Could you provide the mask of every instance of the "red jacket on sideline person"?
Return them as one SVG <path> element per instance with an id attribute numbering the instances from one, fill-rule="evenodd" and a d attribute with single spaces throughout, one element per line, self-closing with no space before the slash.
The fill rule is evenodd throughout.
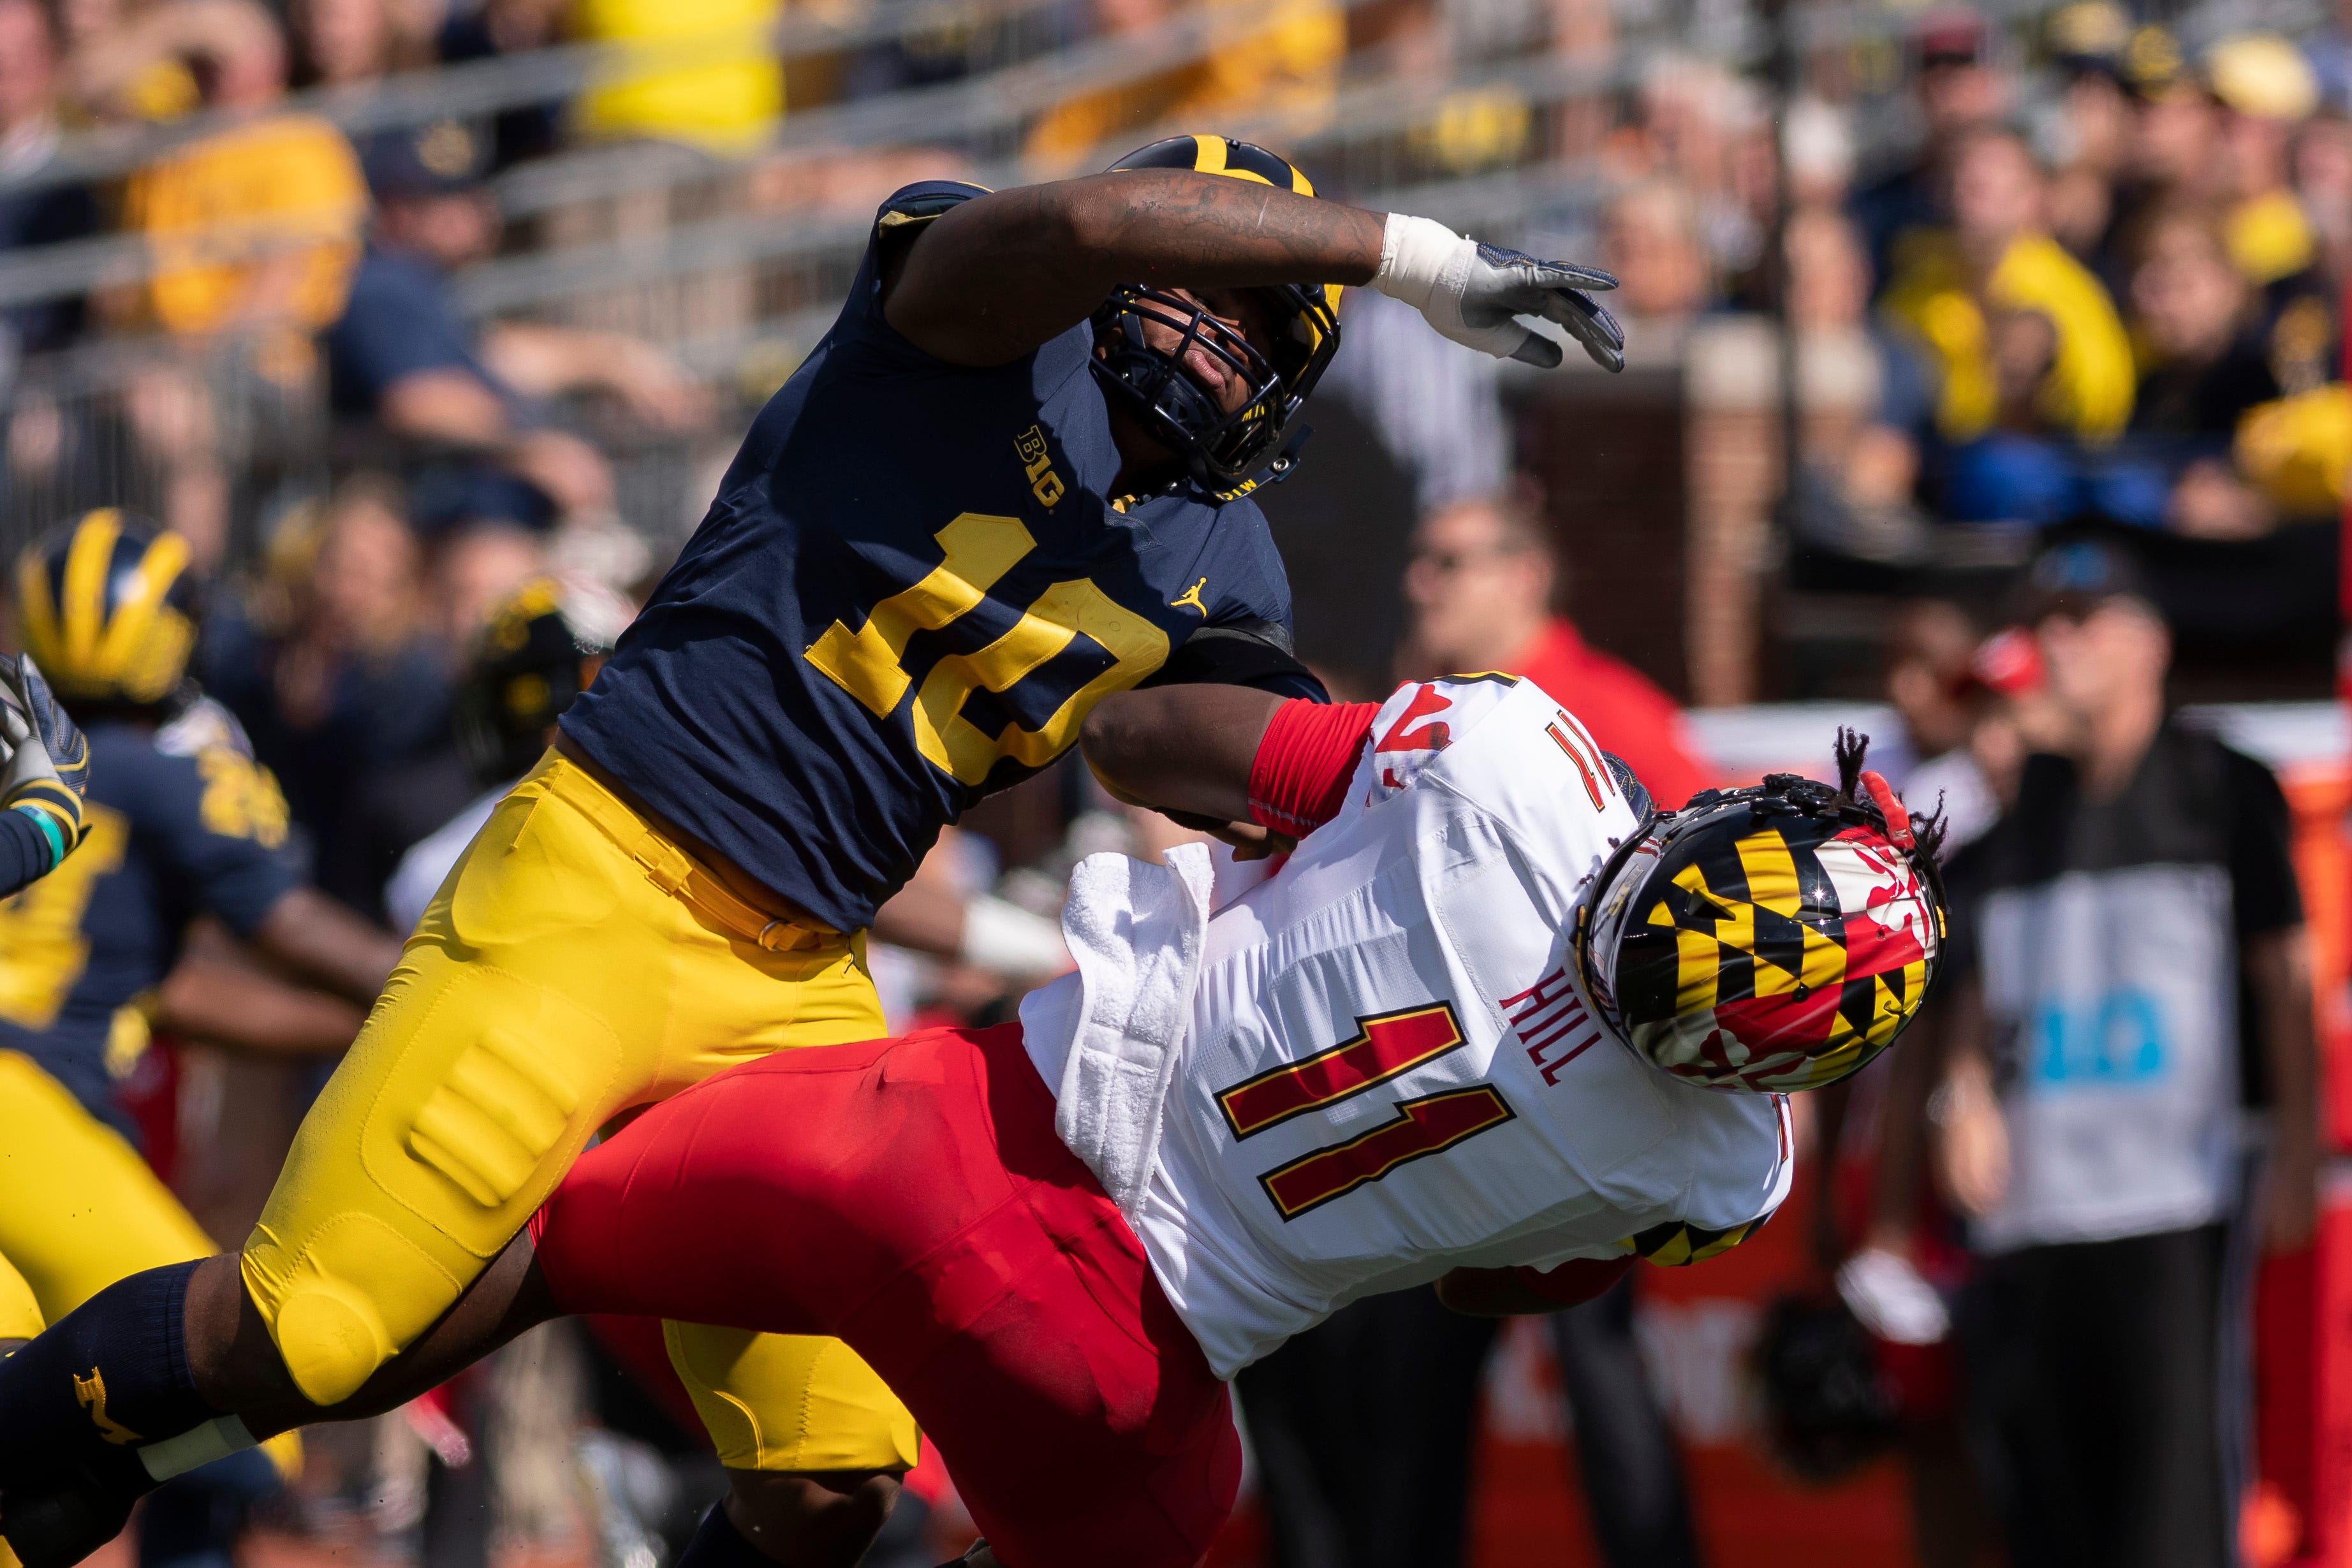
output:
<path id="1" fill-rule="evenodd" d="M 1576 714 L 1601 747 L 1628 763 L 1661 809 L 1681 806 L 1693 794 L 1717 782 L 1713 769 L 1703 761 L 1680 708 L 1662 689 L 1624 662 L 1590 646 L 1570 621 L 1555 615 L 1533 642 L 1503 665 L 1506 672 L 1531 680 Z"/>

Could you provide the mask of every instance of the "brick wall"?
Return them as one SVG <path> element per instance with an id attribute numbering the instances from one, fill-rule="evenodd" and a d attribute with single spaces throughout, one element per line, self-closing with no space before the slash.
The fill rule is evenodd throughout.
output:
<path id="1" fill-rule="evenodd" d="M 1685 635 L 1688 487 L 1681 373 L 1671 370 L 1630 370 L 1619 377 L 1573 371 L 1513 379 L 1510 393 L 1521 460 L 1538 481 L 1563 566 L 1561 607 L 1591 643 L 1625 660 L 1681 701 L 1692 700 L 1694 684 Z"/>

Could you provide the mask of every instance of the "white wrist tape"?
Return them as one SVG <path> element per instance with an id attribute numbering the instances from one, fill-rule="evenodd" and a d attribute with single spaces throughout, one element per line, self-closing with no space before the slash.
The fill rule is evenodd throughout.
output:
<path id="1" fill-rule="evenodd" d="M 1462 267 L 1463 276 L 1451 281 L 1456 292 L 1466 278 L 1467 259 L 1475 253 L 1475 245 L 1433 220 L 1391 212 L 1385 220 L 1381 267 L 1368 286 L 1424 312 L 1450 270 Z"/>
<path id="2" fill-rule="evenodd" d="M 143 1467 L 156 1482 L 163 1482 L 257 1445 L 238 1416 L 227 1416 L 214 1419 L 178 1437 L 141 1448 L 138 1452 Z"/>
<path id="3" fill-rule="evenodd" d="M 1055 975 L 1068 967 L 1071 961 L 1057 923 L 995 896 L 983 894 L 972 898 L 965 906 L 965 925 L 961 956 L 966 962 L 1011 977 Z"/>

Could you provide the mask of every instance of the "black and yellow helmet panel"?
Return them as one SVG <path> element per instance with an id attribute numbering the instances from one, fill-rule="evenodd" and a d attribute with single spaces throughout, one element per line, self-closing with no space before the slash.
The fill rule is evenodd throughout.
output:
<path id="1" fill-rule="evenodd" d="M 1173 169 L 1216 174 L 1263 183 L 1311 198 L 1318 194 L 1310 177 L 1283 157 L 1257 144 L 1214 135 L 1194 134 L 1169 138 L 1128 154 L 1110 166 L 1112 171 Z M 1319 287 L 1328 309 L 1336 317 L 1343 287 L 1333 282 Z"/>
<path id="2" fill-rule="evenodd" d="M 150 705 L 168 699 L 184 681 L 196 636 L 195 591 L 185 538 L 110 507 L 90 511 L 68 527 L 54 529 L 26 548 L 19 559 L 16 580 L 18 623 L 24 645 L 62 699 Z"/>
<path id="3" fill-rule="evenodd" d="M 626 607 L 599 603 L 591 590 L 564 588 L 550 578 L 529 580 L 501 603 L 480 635 L 455 696 L 455 724 L 460 753 L 486 786 L 509 780 L 526 772 L 549 744 L 549 730 L 593 679 L 626 619 Z"/>
<path id="4" fill-rule="evenodd" d="M 1310 197 L 1317 193 L 1308 176 L 1280 156 L 1256 144 L 1213 135 L 1184 135 L 1165 139 L 1123 157 L 1111 167 L 1116 170 L 1162 168 L 1225 174 L 1272 185 Z"/>

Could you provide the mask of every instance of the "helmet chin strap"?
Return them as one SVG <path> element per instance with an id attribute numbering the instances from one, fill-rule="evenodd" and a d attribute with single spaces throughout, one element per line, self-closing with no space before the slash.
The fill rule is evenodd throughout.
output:
<path id="1" fill-rule="evenodd" d="M 1295 472 L 1302 447 L 1314 432 L 1314 425 L 1300 422 L 1295 428 L 1264 476 L 1254 483 L 1256 488 L 1265 488 L 1280 483 Z"/>

